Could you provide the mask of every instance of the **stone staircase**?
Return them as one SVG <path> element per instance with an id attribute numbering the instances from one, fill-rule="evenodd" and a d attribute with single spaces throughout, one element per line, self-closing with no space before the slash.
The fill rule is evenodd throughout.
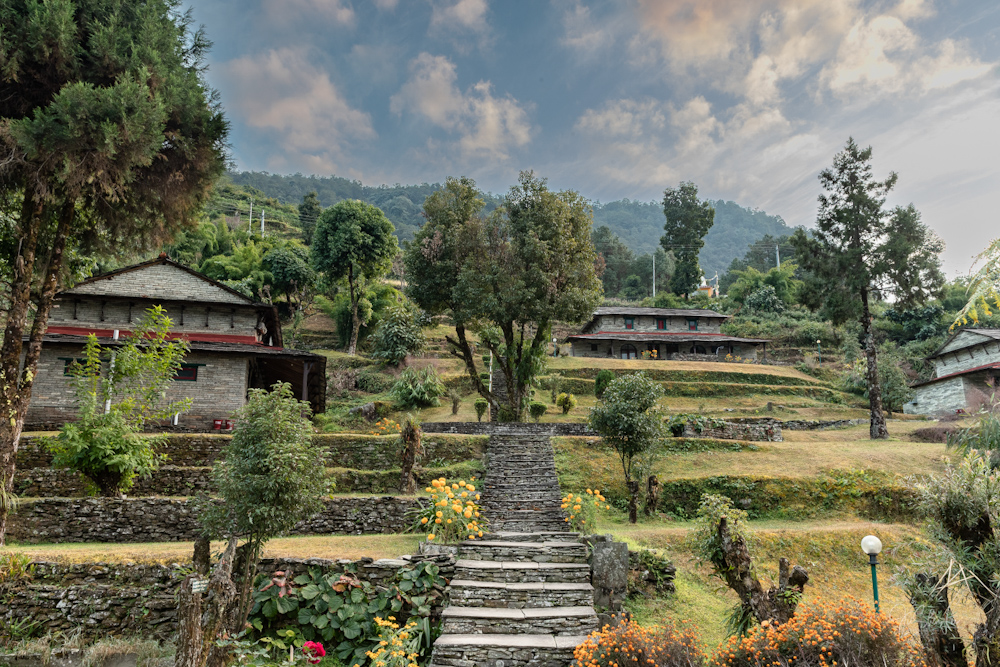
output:
<path id="1" fill-rule="evenodd" d="M 573 649 L 590 633 L 598 629 L 587 546 L 581 542 L 577 533 L 568 532 L 555 470 L 552 447 L 547 435 L 492 435 L 487 445 L 487 468 L 481 504 L 491 532 L 484 539 L 461 543 L 453 577 L 448 589 L 449 605 L 442 613 L 442 633 L 433 646 L 432 667 L 566 667 L 573 660 Z"/>

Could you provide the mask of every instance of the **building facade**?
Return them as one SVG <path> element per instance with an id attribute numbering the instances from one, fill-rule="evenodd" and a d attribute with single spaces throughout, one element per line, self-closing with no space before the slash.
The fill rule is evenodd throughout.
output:
<path id="1" fill-rule="evenodd" d="M 26 421 L 27 429 L 52 429 L 75 417 L 76 407 L 68 376 L 72 362 L 80 358 L 87 335 L 95 334 L 102 346 L 116 346 L 148 308 L 161 305 L 173 322 L 171 335 L 187 340 L 190 350 L 168 393 L 169 400 L 192 398 L 191 408 L 177 417 L 176 429 L 194 431 L 212 430 L 246 402 L 248 388 L 269 387 L 279 381 L 291 383 L 297 397 L 310 403 L 315 413 L 325 411 L 325 357 L 306 352 L 283 349 L 278 313 L 272 305 L 255 302 L 240 293 L 161 255 L 158 259 L 90 278 L 56 296 L 43 346 Z"/>
<path id="2" fill-rule="evenodd" d="M 1000 375 L 1000 329 L 986 329 L 964 328 L 955 333 L 946 343 L 927 359 L 935 365 L 935 378 L 913 385 L 915 397 L 904 406 L 904 413 L 938 416 L 976 409 L 991 398 L 997 379 Z"/>
<path id="3" fill-rule="evenodd" d="M 631 307 L 600 307 L 579 334 L 568 336 L 572 356 L 589 357 L 608 357 L 626 359 L 646 358 L 657 359 L 720 359 L 728 355 L 751 359 L 766 358 L 766 340 L 728 336 L 721 332 L 721 325 L 729 317 L 710 310 Z"/>

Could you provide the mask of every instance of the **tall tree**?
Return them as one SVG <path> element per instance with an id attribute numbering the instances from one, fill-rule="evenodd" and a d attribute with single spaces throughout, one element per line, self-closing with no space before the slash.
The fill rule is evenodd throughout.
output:
<path id="1" fill-rule="evenodd" d="M 673 252 L 676 262 L 670 284 L 673 292 L 686 297 L 700 286 L 702 274 L 698 261 L 698 253 L 704 245 L 704 238 L 713 225 L 715 212 L 709 201 L 699 201 L 697 186 L 691 182 L 681 182 L 677 188 L 664 190 L 663 209 L 666 220 L 664 227 L 665 233 L 660 243 L 667 252 Z"/>
<path id="2" fill-rule="evenodd" d="M 553 192 L 531 172 L 521 172 L 519 183 L 506 194 L 502 206 L 487 218 L 480 216 L 484 204 L 471 179 L 449 179 L 444 189 L 428 197 L 424 210 L 428 221 L 408 249 L 406 256 L 411 298 L 430 313 L 451 309 L 456 325 L 456 336 L 448 338 L 450 353 L 463 360 L 472 384 L 505 422 L 522 420 L 530 387 L 541 368 L 553 320 L 572 322 L 588 317 L 599 302 L 601 291 L 595 268 L 597 258 L 591 238 L 592 216 L 587 204 L 575 191 Z M 503 375 L 506 395 L 491 391 L 480 377 L 473 345 L 468 336 L 470 330 L 478 335 L 482 345 L 493 354 L 494 371 Z"/>
<path id="3" fill-rule="evenodd" d="M 303 196 L 303 202 L 298 206 L 299 220 L 299 225 L 303 232 L 305 245 L 310 245 L 314 229 L 319 217 L 323 210 L 316 191 L 312 191 Z"/>
<path id="4" fill-rule="evenodd" d="M 804 288 L 836 323 L 858 316 L 863 329 L 870 413 L 870 437 L 875 440 L 888 437 L 884 414 L 871 312 L 871 301 L 891 297 L 901 309 L 924 302 L 939 291 L 944 281 L 938 257 L 944 245 L 923 223 L 913 205 L 886 210 L 885 199 L 898 179 L 894 172 L 884 180 L 876 180 L 872 172 L 872 147 L 861 149 L 851 138 L 834 159 L 833 167 L 822 172 L 819 178 L 825 192 L 819 196 L 819 210 L 816 229 L 809 236 L 801 228 L 791 237 L 797 255 L 808 275 Z"/>
<path id="5" fill-rule="evenodd" d="M 603 260 L 603 271 L 600 276 L 606 295 L 611 296 L 617 295 L 623 289 L 625 280 L 632 272 L 632 265 L 634 261 L 634 254 L 608 226 L 601 226 L 593 230 L 593 241 L 596 251 Z"/>
<path id="6" fill-rule="evenodd" d="M 11 225 L 4 229 L 2 255 L 9 264 L 11 287 L 0 364 L 0 540 L 4 534 L 11 496 L 16 453 L 52 302 L 66 275 L 67 256 L 138 253 L 166 241 L 178 227 L 191 221 L 223 167 L 227 123 L 202 75 L 208 42 L 200 31 L 190 31 L 190 14 L 180 14 L 180 0 L 55 0 L 43 3 L 19 1 L 0 3 L 0 24 L 5 32 L 0 44 L 0 205 Z M 32 308 L 35 316 L 28 331 L 28 316 Z"/>
<path id="7" fill-rule="evenodd" d="M 347 349 L 348 354 L 356 354 L 359 330 L 363 323 L 359 313 L 359 304 L 365 293 L 366 286 L 378 281 L 388 273 L 393 259 L 398 251 L 398 245 L 393 225 L 378 207 L 355 200 L 345 200 L 325 210 L 318 219 L 312 241 L 311 254 L 313 266 L 332 280 L 346 279 L 348 285 L 352 316 L 352 327 Z"/>

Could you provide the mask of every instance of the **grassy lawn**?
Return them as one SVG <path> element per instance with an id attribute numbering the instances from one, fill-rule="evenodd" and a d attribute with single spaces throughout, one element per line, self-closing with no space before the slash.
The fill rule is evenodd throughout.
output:
<path id="1" fill-rule="evenodd" d="M 320 536 L 302 536 L 274 539 L 267 544 L 264 557 L 326 558 L 330 559 L 393 558 L 400 555 L 416 553 L 419 536 L 406 535 Z M 5 551 L 28 555 L 34 559 L 67 562 L 148 562 L 165 564 L 190 562 L 193 552 L 193 542 L 109 544 L 99 543 L 8 545 Z M 213 552 L 221 551 L 226 545 L 222 542 L 213 542 L 212 547 Z"/>
<path id="2" fill-rule="evenodd" d="M 715 362 L 658 360 L 630 360 L 596 357 L 572 357 L 562 356 L 557 358 L 547 357 L 547 364 L 550 370 L 572 370 L 584 368 L 605 368 L 615 370 L 655 370 L 678 371 L 703 371 L 725 373 L 763 374 L 808 380 L 812 382 L 819 383 L 816 379 L 791 367 L 757 364 L 742 364 Z"/>

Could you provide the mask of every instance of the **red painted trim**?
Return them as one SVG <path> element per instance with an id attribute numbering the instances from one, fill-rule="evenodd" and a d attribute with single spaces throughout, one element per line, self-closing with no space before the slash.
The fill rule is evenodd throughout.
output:
<path id="1" fill-rule="evenodd" d="M 913 385 L 914 388 L 935 383 L 939 381 L 983 370 L 996 370 L 1000 369 L 1000 363 L 992 363 L 974 367 L 969 369 L 948 374 L 923 382 Z"/>
<path id="2" fill-rule="evenodd" d="M 676 332 L 663 332 L 654 330 L 645 332 L 635 331 L 601 331 L 589 334 L 577 334 L 569 337 L 574 338 L 587 338 L 591 336 L 602 335 L 619 335 L 630 336 L 634 335 L 645 336 L 651 335 L 660 336 L 678 336 L 691 337 L 691 333 L 697 333 L 699 338 L 706 336 L 715 336 L 729 338 L 734 337 L 719 333 L 706 333 L 694 331 Z"/>
<path id="3" fill-rule="evenodd" d="M 182 339 L 194 342 L 219 342 L 249 344 L 259 345 L 257 337 L 250 335 L 211 334 L 172 333 L 167 335 L 171 339 Z M 50 326 L 45 333 L 86 336 L 92 334 L 102 338 L 112 338 L 114 334 L 114 329 L 96 329 L 81 327 Z M 123 329 L 118 329 L 120 336 L 128 335 L 130 331 Z"/>

